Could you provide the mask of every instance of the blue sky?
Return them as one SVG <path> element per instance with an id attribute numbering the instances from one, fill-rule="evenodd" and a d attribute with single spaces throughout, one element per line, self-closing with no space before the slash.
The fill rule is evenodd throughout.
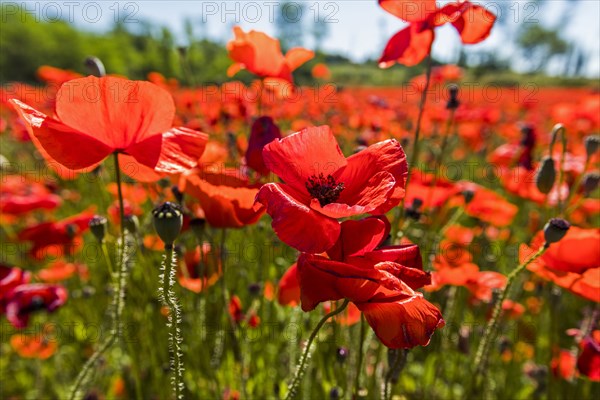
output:
<path id="1" fill-rule="evenodd" d="M 195 33 L 224 42 L 232 36 L 231 29 L 232 25 L 239 25 L 246 29 L 257 29 L 275 35 L 273 20 L 276 13 L 281 11 L 276 7 L 282 0 L 235 1 L 74 1 L 65 0 L 46 2 L 19 2 L 46 20 L 51 19 L 58 12 L 66 19 L 70 19 L 78 26 L 89 30 L 102 31 L 111 27 L 117 13 L 135 27 L 139 20 L 149 20 L 155 24 L 168 26 L 183 41 L 183 19 L 188 18 L 193 22 Z M 329 19 L 329 35 L 323 46 L 325 50 L 343 54 L 357 61 L 377 57 L 383 48 L 385 41 L 404 26 L 404 22 L 378 8 L 376 0 L 308 1 L 299 0 L 304 6 L 304 27 L 309 28 L 311 21 L 317 16 Z M 519 24 L 543 22 L 555 27 L 566 12 L 572 12 L 571 23 L 563 29 L 565 37 L 576 40 L 591 59 L 586 72 L 588 76 L 600 76 L 600 0 L 580 0 L 576 2 L 565 0 L 542 0 L 540 7 L 532 1 L 495 0 L 478 2 L 497 12 L 501 2 L 505 7 L 501 17 L 509 20 L 514 32 Z M 448 62 L 454 61 L 460 45 L 459 38 L 450 25 L 438 29 L 433 51 L 435 57 Z M 515 39 L 499 29 L 494 29 L 490 37 L 482 44 L 467 46 L 473 50 L 494 50 L 509 58 L 514 49 L 510 42 Z M 293 21 L 296 17 L 296 8 L 287 9 L 287 19 Z M 304 44 L 310 48 L 314 45 L 310 39 Z"/>

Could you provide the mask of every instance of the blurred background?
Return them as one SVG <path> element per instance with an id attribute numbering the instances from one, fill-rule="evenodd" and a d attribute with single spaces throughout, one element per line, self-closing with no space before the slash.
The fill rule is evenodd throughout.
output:
<path id="1" fill-rule="evenodd" d="M 296 73 L 299 84 L 311 83 L 310 67 L 319 62 L 325 62 L 331 68 L 332 78 L 338 85 L 399 85 L 421 72 L 420 68 L 393 67 L 391 72 L 377 68 L 377 60 L 388 39 L 406 24 L 378 7 L 375 0 L 341 1 L 287 1 L 171 1 L 167 4 L 157 1 L 1 2 L 2 26 L 0 33 L 0 82 L 17 81 L 36 83 L 36 69 L 43 64 L 85 73 L 82 62 L 89 54 L 103 59 L 108 73 L 119 74 L 135 79 L 144 79 L 152 70 L 177 79 L 184 85 L 218 83 L 228 80 L 225 72 L 230 63 L 224 44 L 233 37 L 232 26 L 239 25 L 246 29 L 257 29 L 280 38 L 285 48 L 303 46 L 317 51 L 317 57 Z M 459 37 L 449 24 L 437 30 L 433 52 L 434 60 L 443 63 L 455 63 L 468 69 L 468 77 L 510 85 L 533 79 L 543 85 L 586 85 L 600 77 L 600 23 L 600 2 L 596 0 L 536 0 L 530 1 L 481 1 L 499 17 L 489 39 L 478 45 L 461 47 Z M 235 78 L 250 81 L 250 74 L 241 74 Z"/>

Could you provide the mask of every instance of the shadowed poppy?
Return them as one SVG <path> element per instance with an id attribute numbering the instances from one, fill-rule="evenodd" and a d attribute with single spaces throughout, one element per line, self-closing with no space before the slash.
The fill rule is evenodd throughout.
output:
<path id="1" fill-rule="evenodd" d="M 46 222 L 25 228 L 18 235 L 19 241 L 32 242 L 33 245 L 30 251 L 31 256 L 37 259 L 42 259 L 46 254 L 46 250 L 53 246 L 60 246 L 64 250 L 58 250 L 57 254 L 65 254 L 70 252 L 81 244 L 79 241 L 80 235 L 89 228 L 89 220 L 95 216 L 94 211 L 86 211 L 77 215 L 55 222 Z"/>
<path id="2" fill-rule="evenodd" d="M 382 343 L 391 348 L 409 348 L 418 345 L 427 345 L 435 329 L 443 326 L 444 322 L 438 309 L 423 298 L 423 294 L 413 291 L 431 282 L 428 274 L 421 270 L 421 258 L 418 247 L 414 245 L 392 246 L 377 248 L 389 233 L 389 224 L 384 217 L 372 217 L 357 221 L 351 220 L 341 223 L 341 233 L 338 240 L 328 253 L 332 259 L 317 255 L 302 253 L 298 261 L 298 277 L 301 289 L 301 304 L 304 311 L 311 311 L 321 302 L 348 299 L 362 312 Z"/>
<path id="3" fill-rule="evenodd" d="M 54 160 L 70 170 L 81 170 L 96 165 L 109 155 L 116 152 L 131 156 L 134 161 L 157 172 L 166 173 L 178 173 L 193 168 L 202 154 L 207 140 L 206 134 L 181 127 L 171 128 L 175 112 L 174 103 L 170 93 L 151 83 L 108 77 L 99 78 L 91 77 L 72 80 L 62 85 L 57 94 L 55 118 L 46 115 L 15 99 L 10 100 L 26 124 L 35 146 L 42 149 Z"/>
<path id="4" fill-rule="evenodd" d="M 584 338 L 580 344 L 581 352 L 577 361 L 577 369 L 582 375 L 587 376 L 591 381 L 600 382 L 600 330 L 594 330 L 591 335 Z"/>
<path id="5" fill-rule="evenodd" d="M 4 313 L 6 303 L 10 297 L 13 290 L 14 289 L 19 286 L 29 282 L 31 278 L 31 273 L 16 267 L 11 267 L 0 263 L 0 313 Z"/>
<path id="6" fill-rule="evenodd" d="M 199 246 L 194 250 L 186 252 L 184 256 L 184 261 L 178 274 L 178 279 L 181 286 L 196 293 L 200 293 L 204 290 L 212 286 L 218 281 L 222 274 L 221 268 L 215 268 L 212 255 L 213 256 L 211 247 L 209 243 L 205 242 L 201 247 Z"/>
<path id="7" fill-rule="evenodd" d="M 267 175 L 269 171 L 264 162 L 262 152 L 264 146 L 277 139 L 281 139 L 281 131 L 270 116 L 264 116 L 259 118 L 253 123 L 247 149 L 245 156 L 246 164 L 255 171 L 262 175 Z"/>
<path id="8" fill-rule="evenodd" d="M 462 43 L 467 44 L 479 43 L 488 37 L 496 19 L 496 16 L 482 7 L 467 0 L 447 4 L 438 9 L 435 0 L 379 0 L 379 4 L 384 10 L 409 23 L 407 27 L 397 33 L 389 40 L 379 61 L 380 67 L 385 68 L 392 66 L 396 62 L 409 66 L 415 65 L 422 61 L 426 56 L 430 54 L 435 35 L 434 29 L 449 22 L 459 32 Z"/>
<path id="9" fill-rule="evenodd" d="M 316 128 L 308 128 L 282 139 L 271 142 L 263 149 L 263 158 L 267 167 L 282 179 L 284 183 L 268 183 L 262 186 L 256 198 L 256 202 L 265 206 L 269 215 L 273 218 L 272 227 L 283 242 L 301 251 L 309 253 L 320 253 L 330 248 L 340 236 L 340 226 L 336 219 L 367 213 L 372 214 L 385 213 L 398 204 L 403 195 L 407 168 L 406 155 L 397 140 L 392 139 L 377 143 L 347 158 L 342 153 L 328 125 Z"/>
<path id="10" fill-rule="evenodd" d="M 292 72 L 306 62 L 314 57 L 314 52 L 303 48 L 291 48 L 284 57 L 280 47 L 279 41 L 269 36 L 264 33 L 252 30 L 247 33 L 237 26 L 234 29 L 235 38 L 227 43 L 227 49 L 230 57 L 235 63 L 230 66 L 227 71 L 228 76 L 232 76 L 241 70 L 245 69 L 261 77 L 279 78 L 291 83 L 293 83 Z"/>
<path id="11" fill-rule="evenodd" d="M 30 314 L 42 310 L 52 312 L 65 303 L 67 296 L 67 291 L 63 286 L 46 284 L 26 284 L 18 286 L 14 289 L 6 303 L 6 316 L 9 322 L 16 328 L 23 328 L 27 326 Z"/>
<path id="12" fill-rule="evenodd" d="M 249 186 L 243 186 L 242 181 L 238 181 L 235 186 L 226 185 L 235 181 L 231 176 L 226 175 L 221 178 L 213 176 L 210 178 L 215 184 L 201 178 L 198 171 L 191 171 L 182 175 L 179 182 L 179 190 L 190 195 L 198 200 L 204 213 L 204 217 L 211 226 L 222 228 L 237 228 L 256 223 L 263 213 L 265 208 L 254 206 L 254 200 L 259 190 Z"/>
<path id="13" fill-rule="evenodd" d="M 21 215 L 28 212 L 41 209 L 46 210 L 53 210 L 61 204 L 61 198 L 50 192 L 47 187 L 39 183 L 27 180 L 22 176 L 10 175 L 4 177 L 0 189 L 0 212 L 13 215 Z"/>

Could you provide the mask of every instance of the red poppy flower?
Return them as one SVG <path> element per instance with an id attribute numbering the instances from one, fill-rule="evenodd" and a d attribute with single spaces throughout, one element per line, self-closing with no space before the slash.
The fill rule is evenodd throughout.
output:
<path id="1" fill-rule="evenodd" d="M 282 179 L 285 183 L 269 183 L 262 186 L 256 198 L 256 202 L 265 206 L 269 215 L 273 218 L 272 227 L 283 242 L 303 252 L 320 253 L 330 248 L 339 239 L 340 227 L 336 219 L 367 213 L 372 214 L 385 213 L 398 204 L 404 193 L 404 186 L 407 173 L 407 163 L 403 149 L 397 141 L 392 139 L 375 144 L 347 158 L 342 153 L 328 126 L 322 126 L 317 128 L 308 128 L 285 138 L 271 142 L 263 149 L 263 158 L 267 167 Z"/>
<path id="2" fill-rule="evenodd" d="M 50 192 L 47 187 L 37 182 L 30 181 L 21 176 L 10 175 L 4 177 L 0 191 L 0 212 L 13 215 L 20 215 L 35 210 L 53 210 L 61 204 L 61 198 Z"/>
<path id="3" fill-rule="evenodd" d="M 284 57 L 280 47 L 279 41 L 269 36 L 264 33 L 252 30 L 248 33 L 244 32 L 241 28 L 236 26 L 234 29 L 235 38 L 227 43 L 227 49 L 230 57 L 235 63 L 229 67 L 227 73 L 230 77 L 234 75 L 242 69 L 246 69 L 251 72 L 261 77 L 279 78 L 291 83 L 293 83 L 292 72 L 306 62 L 314 57 L 314 52 L 303 48 L 291 48 Z"/>
<path id="4" fill-rule="evenodd" d="M 174 102 L 170 94 L 152 83 L 109 77 L 98 78 L 90 77 L 72 80 L 62 85 L 57 94 L 55 118 L 46 115 L 15 99 L 10 100 L 26 124 L 35 145 L 64 167 L 73 170 L 81 170 L 96 165 L 113 152 L 123 153 L 142 166 L 163 173 L 178 173 L 193 168 L 202 154 L 207 140 L 206 134 L 185 128 L 171 128 L 175 112 Z"/>
<path id="5" fill-rule="evenodd" d="M 46 65 L 43 65 L 37 69 L 36 74 L 39 79 L 48 84 L 55 85 L 59 86 L 68 81 L 82 77 L 82 75 L 76 72 L 69 70 L 62 69 Z"/>
<path id="6" fill-rule="evenodd" d="M 264 162 L 262 153 L 264 146 L 276 139 L 281 139 L 281 131 L 270 116 L 264 116 L 259 118 L 253 123 L 247 149 L 245 156 L 246 164 L 255 171 L 262 175 L 267 175 L 269 171 Z"/>
<path id="7" fill-rule="evenodd" d="M 263 213 L 265 208 L 254 206 L 254 200 L 258 192 L 256 188 L 249 186 L 245 180 L 239 180 L 227 174 L 206 175 L 200 176 L 200 171 L 194 170 L 180 176 L 179 190 L 190 195 L 198 200 L 208 223 L 213 227 L 228 228 L 237 228 L 256 223 Z"/>
<path id="8" fill-rule="evenodd" d="M 6 303 L 10 297 L 13 290 L 14 289 L 19 286 L 29 282 L 31 278 L 31 274 L 28 272 L 16 267 L 11 267 L 6 265 L 0 264 L 0 314 L 4 314 Z"/>
<path id="9" fill-rule="evenodd" d="M 90 211 L 86 211 L 74 216 L 55 222 L 44 222 L 24 229 L 17 235 L 20 241 L 32 242 L 34 244 L 30 250 L 31 256 L 37 259 L 42 259 L 46 254 L 46 250 L 53 246 L 59 246 L 65 250 L 59 250 L 56 255 L 72 252 L 72 250 L 81 244 L 79 240 L 81 234 L 88 229 L 89 220 L 95 216 L 94 212 Z"/>
<path id="10" fill-rule="evenodd" d="M 244 313 L 243 313 L 241 301 L 238 296 L 234 295 L 233 295 L 230 300 L 229 307 L 229 312 L 235 322 L 237 323 L 241 322 L 244 318 Z"/>
<path id="11" fill-rule="evenodd" d="M 405 204 L 412 205 L 415 199 L 420 199 L 423 203 L 423 208 L 427 210 L 433 207 L 436 208 L 446 204 L 451 197 L 459 193 L 460 189 L 453 183 L 439 176 L 435 183 L 435 187 L 433 187 L 434 179 L 434 175 L 423 172 L 415 169 L 411 174 L 410 184 L 409 189 L 406 194 Z"/>
<path id="12" fill-rule="evenodd" d="M 461 190 L 469 190 L 476 193 L 471 201 L 465 208 L 465 213 L 497 227 L 503 227 L 511 224 L 518 211 L 518 207 L 508 201 L 503 197 L 495 192 L 470 182 L 460 182 L 458 185 Z"/>
<path id="13" fill-rule="evenodd" d="M 571 380 L 575 377 L 576 369 L 576 357 L 572 352 L 568 350 L 560 349 L 551 361 L 551 370 L 554 376 L 567 380 Z"/>
<path id="14" fill-rule="evenodd" d="M 86 276 L 87 271 L 87 267 L 83 264 L 69 263 L 63 260 L 57 260 L 45 268 L 39 271 L 37 275 L 42 281 L 49 282 L 59 282 L 68 279 L 76 273 L 78 272 Z"/>
<path id="15" fill-rule="evenodd" d="M 212 257 L 210 244 L 205 242 L 201 247 L 199 245 L 195 250 L 184 253 L 184 262 L 178 275 L 178 279 L 181 286 L 196 293 L 199 293 L 212 286 L 218 281 L 222 274 L 221 268 L 216 268 L 211 261 Z"/>
<path id="16" fill-rule="evenodd" d="M 351 220 L 343 222 L 339 239 L 328 253 L 332 260 L 322 256 L 302 253 L 298 261 L 298 276 L 300 284 L 302 309 L 307 312 L 313 309 L 321 302 L 347 299 L 354 303 L 365 315 L 366 319 L 382 342 L 390 348 L 407 348 L 419 345 L 427 345 L 433 332 L 444 324 L 441 314 L 437 308 L 423 298 L 422 294 L 413 290 L 429 283 L 429 274 L 422 271 L 419 249 L 414 245 L 403 245 L 377 248 L 389 233 L 389 224 L 384 217 L 374 217 L 357 221 Z"/>
<path id="17" fill-rule="evenodd" d="M 422 61 L 430 52 L 435 36 L 434 29 L 449 22 L 453 25 L 460 34 L 461 40 L 464 44 L 476 44 L 487 38 L 496 19 L 495 15 L 478 5 L 473 4 L 467 0 L 463 0 L 438 8 L 435 0 L 379 0 L 379 5 L 388 12 L 405 21 L 410 22 L 409 26 L 395 34 L 389 41 L 379 61 L 381 67 L 386 68 L 397 62 L 409 66 L 415 65 Z"/>
<path id="18" fill-rule="evenodd" d="M 47 359 L 55 353 L 57 349 L 57 342 L 53 340 L 49 340 L 42 334 L 27 335 L 23 334 L 16 334 L 11 336 L 10 342 L 11 346 L 17 353 L 20 357 L 27 358 L 33 358 L 43 360 Z"/>
<path id="19" fill-rule="evenodd" d="M 540 258 L 529 265 L 528 269 L 545 279 L 552 281 L 556 284 L 574 293 L 593 301 L 600 302 L 600 229 L 584 229 L 572 226 L 560 242 L 552 244 Z M 544 243 L 543 232 L 539 232 L 533 239 L 530 247 L 523 245 L 520 250 L 520 254 L 522 261 Z"/>
<path id="20" fill-rule="evenodd" d="M 600 330 L 595 330 L 591 335 L 583 339 L 580 345 L 581 349 L 581 352 L 577 361 L 577 369 L 582 375 L 587 376 L 591 381 L 600 382 Z"/>
<path id="21" fill-rule="evenodd" d="M 42 310 L 49 312 L 53 312 L 65 302 L 67 298 L 67 292 L 65 288 L 59 285 L 39 284 L 25 284 L 17 287 L 13 290 L 6 304 L 6 316 L 9 322 L 16 328 L 22 328 L 26 327 L 31 313 Z"/>
<path id="22" fill-rule="evenodd" d="M 295 306 L 299 304 L 301 299 L 300 292 L 300 287 L 297 275 L 297 263 L 294 263 L 284 274 L 279 281 L 278 288 L 278 300 L 279 304 L 284 305 Z"/>

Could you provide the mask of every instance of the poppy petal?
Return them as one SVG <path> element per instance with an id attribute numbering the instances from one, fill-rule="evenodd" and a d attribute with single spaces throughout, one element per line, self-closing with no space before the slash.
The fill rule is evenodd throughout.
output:
<path id="1" fill-rule="evenodd" d="M 170 130 L 160 135 L 155 135 L 128 148 L 127 152 L 134 157 L 141 163 L 153 169 L 158 172 L 172 173 L 180 173 L 194 168 L 197 164 L 204 151 L 208 139 L 208 135 L 204 133 L 183 127 L 178 127 Z"/>
<path id="2" fill-rule="evenodd" d="M 435 0 L 379 0 L 379 4 L 383 9 L 401 19 L 408 22 L 425 21 L 430 14 L 435 12 L 437 8 Z"/>
<path id="3" fill-rule="evenodd" d="M 279 304 L 284 305 L 296 306 L 296 305 L 300 304 L 301 297 L 300 292 L 300 286 L 299 281 L 297 275 L 297 263 L 294 263 L 284 274 L 281 278 L 279 282 L 278 289 L 278 300 Z"/>
<path id="4" fill-rule="evenodd" d="M 60 164 L 70 170 L 81 170 L 96 164 L 100 162 L 110 154 L 114 149 L 106 144 L 61 122 L 46 115 L 15 99 L 10 100 L 25 123 L 34 143 L 42 153 L 47 155 Z"/>
<path id="5" fill-rule="evenodd" d="M 285 56 L 286 63 L 291 71 L 295 70 L 302 65 L 313 58 L 314 58 L 315 54 L 313 51 L 308 50 L 304 48 L 291 48 Z"/>
<path id="6" fill-rule="evenodd" d="M 328 126 L 307 128 L 282 139 L 275 140 L 266 145 L 263 150 L 263 158 L 266 166 L 287 184 L 299 191 L 307 193 L 305 185 L 309 177 L 322 174 L 326 176 L 334 173 L 347 165 L 346 159 Z"/>
<path id="7" fill-rule="evenodd" d="M 433 29 L 420 27 L 419 23 L 410 23 L 412 24 L 395 34 L 388 42 L 379 61 L 380 68 L 389 68 L 395 63 L 399 63 L 408 66 L 413 66 L 419 63 L 430 53 L 432 44 L 435 37 Z"/>
<path id="8" fill-rule="evenodd" d="M 272 227 L 279 238 L 288 245 L 306 253 L 321 253 L 330 248 L 336 241 L 340 233 L 340 226 L 337 221 L 320 214 L 299 202 L 284 189 L 287 185 L 269 183 L 262 186 L 256 197 L 256 201 L 266 207 L 267 212 L 272 218 Z"/>
<path id="9" fill-rule="evenodd" d="M 444 322 L 440 311 L 432 304 L 423 298 L 422 294 L 414 292 L 411 297 L 393 302 L 357 303 L 358 308 L 363 312 L 368 322 L 384 345 L 390 348 L 411 348 L 418 345 L 426 346 L 435 330 L 444 326 Z"/>
<path id="10" fill-rule="evenodd" d="M 496 20 L 496 16 L 492 13 L 483 7 L 468 3 L 459 15 L 461 16 L 451 23 L 461 35 L 461 41 L 465 44 L 475 44 L 482 41 L 488 37 Z"/>
<path id="11" fill-rule="evenodd" d="M 361 256 L 367 252 L 373 250 L 384 240 L 388 233 L 385 217 L 371 217 L 359 220 L 348 220 L 341 223 L 341 232 L 339 238 L 332 248 L 327 251 L 328 256 L 333 260 L 344 261 L 353 256 Z"/>
<path id="12" fill-rule="evenodd" d="M 166 131 L 171 128 L 175 112 L 175 105 L 172 97 L 167 91 L 152 83 L 143 81 L 132 81 L 125 79 L 113 77 L 107 77 L 99 78 L 90 76 L 85 78 L 71 80 L 63 84 L 57 93 L 56 112 L 60 120 L 74 129 L 92 135 L 99 141 L 115 149 L 125 149 L 152 136 Z"/>

